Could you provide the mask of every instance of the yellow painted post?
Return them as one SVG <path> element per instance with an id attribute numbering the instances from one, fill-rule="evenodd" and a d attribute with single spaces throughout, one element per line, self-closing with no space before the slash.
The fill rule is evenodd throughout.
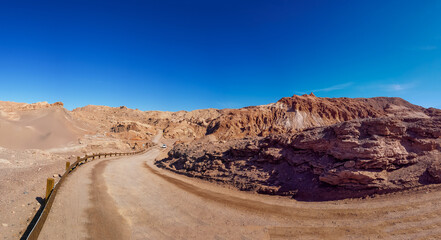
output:
<path id="1" fill-rule="evenodd" d="M 70 167 L 70 162 L 66 162 L 66 171 L 69 171 Z"/>
<path id="2" fill-rule="evenodd" d="M 47 178 L 47 182 L 46 195 L 45 200 L 47 201 L 49 196 L 51 192 L 54 187 L 54 179 L 52 178 Z"/>

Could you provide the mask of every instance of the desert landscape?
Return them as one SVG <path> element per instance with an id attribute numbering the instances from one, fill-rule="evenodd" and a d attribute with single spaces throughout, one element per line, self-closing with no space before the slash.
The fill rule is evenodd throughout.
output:
<path id="1" fill-rule="evenodd" d="M 273 239 L 328 240 L 370 240 L 374 239 L 411 240 L 441 239 L 441 1 L 327 1 L 323 0 L 293 1 L 230 1 L 173 0 L 47 1 L 22 0 L 18 1 L 0 1 L 0 240 L 237 240 Z"/>
<path id="2" fill-rule="evenodd" d="M 441 220 L 435 213 L 441 205 L 431 201 L 441 194 L 441 109 L 419 107 L 399 98 L 320 98 L 312 94 L 286 97 L 274 103 L 237 109 L 207 109 L 192 111 L 167 112 L 134 110 L 123 106 L 115 108 L 89 105 L 68 112 L 60 101 L 52 104 L 44 102 L 30 104 L 7 102 L 0 102 L 1 172 L 0 216 L 2 239 L 16 239 L 21 237 L 44 200 L 45 182 L 48 177 L 59 179 L 64 172 L 65 161 L 75 161 L 76 156 L 104 152 L 126 152 L 148 149 L 146 154 L 125 159 L 99 160 L 77 170 L 61 188 L 41 235 L 41 239 L 98 239 L 100 235 L 110 239 L 160 239 L 169 237 L 183 239 L 223 236 L 227 238 L 248 237 L 264 239 L 285 238 L 313 239 L 318 236 L 332 236 L 336 239 L 384 238 L 393 239 L 426 239 L 436 233 Z M 192 206 L 210 210 L 210 214 L 194 210 L 190 215 L 199 220 L 184 223 Z M 367 226 L 363 224 L 364 219 L 380 218 Z M 162 203 L 168 202 L 160 212 L 152 211 Z M 130 189 L 124 183 L 123 177 L 131 178 Z M 422 228 L 407 228 L 409 221 Z M 183 210 L 166 209 L 182 204 Z M 183 226 L 189 224 L 198 231 L 191 231 Z M 176 228 L 165 227 L 178 220 Z M 309 222 L 308 226 L 298 225 L 298 221 Z M 318 213 L 325 214 L 323 219 L 315 217 Z M 93 225 L 106 219 L 101 227 Z M 248 220 L 242 219 L 243 214 L 248 215 Z M 189 199 L 182 202 L 172 199 Z M 164 213 L 176 215 L 163 217 Z M 141 207 L 146 213 L 137 212 Z"/>

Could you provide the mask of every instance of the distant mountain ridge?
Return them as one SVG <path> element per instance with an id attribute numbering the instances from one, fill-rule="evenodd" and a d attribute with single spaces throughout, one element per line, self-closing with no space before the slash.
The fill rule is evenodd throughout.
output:
<path id="1" fill-rule="evenodd" d="M 379 97 L 375 98 L 322 98 L 311 95 L 284 97 L 275 103 L 271 103 L 266 105 L 246 107 L 238 109 L 205 109 L 190 111 L 167 112 L 155 111 L 142 111 L 128 108 L 123 106 L 119 107 L 96 106 L 90 105 L 69 111 L 63 108 L 63 103 L 59 102 L 52 104 L 45 102 L 31 104 L 7 102 L 0 102 L 0 117 L 4 120 L 18 118 L 25 112 L 34 111 L 59 112 L 59 116 L 62 112 L 66 117 L 54 118 L 54 124 L 59 122 L 61 127 L 70 122 L 60 123 L 66 119 L 73 119 L 76 123 L 81 122 L 87 125 L 87 131 L 102 134 L 134 143 L 140 141 L 149 142 L 159 129 L 164 131 L 164 137 L 188 141 L 203 138 L 208 135 L 213 139 L 223 140 L 240 139 L 245 137 L 266 136 L 273 134 L 290 133 L 301 131 L 307 128 L 325 126 L 354 119 L 373 118 L 390 116 L 401 117 L 416 117 L 427 118 L 432 115 L 440 114 L 440 110 L 434 109 L 427 109 L 412 104 L 400 98 Z M 74 139 L 74 135 L 78 137 L 80 133 L 75 132 L 73 136 L 65 139 Z"/>

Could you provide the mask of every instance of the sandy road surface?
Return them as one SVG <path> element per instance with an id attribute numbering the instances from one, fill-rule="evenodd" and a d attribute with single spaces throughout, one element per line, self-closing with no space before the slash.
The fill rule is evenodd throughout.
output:
<path id="1" fill-rule="evenodd" d="M 102 160 L 84 165 L 69 178 L 58 194 L 52 210 L 39 239 L 232 239 L 441 239 L 441 190 L 407 194 L 400 194 L 372 199 L 314 203 L 299 202 L 284 198 L 251 194 L 228 189 L 158 169 L 153 164 L 155 157 L 160 153 L 160 149 L 153 149 L 142 155 Z"/>

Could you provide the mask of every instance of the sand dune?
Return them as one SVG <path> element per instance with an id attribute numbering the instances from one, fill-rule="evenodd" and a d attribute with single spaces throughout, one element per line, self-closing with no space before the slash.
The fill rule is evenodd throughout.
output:
<path id="1" fill-rule="evenodd" d="M 9 113 L 0 115 L 0 146 L 13 149 L 48 149 L 56 147 L 64 146 L 72 142 L 76 142 L 78 138 L 86 133 L 87 127 L 72 118 L 69 112 L 63 108 L 57 107 L 52 107 L 50 108 L 38 109 L 30 111 L 18 111 L 13 114 Z M 11 114 L 15 118 L 10 118 Z"/>

